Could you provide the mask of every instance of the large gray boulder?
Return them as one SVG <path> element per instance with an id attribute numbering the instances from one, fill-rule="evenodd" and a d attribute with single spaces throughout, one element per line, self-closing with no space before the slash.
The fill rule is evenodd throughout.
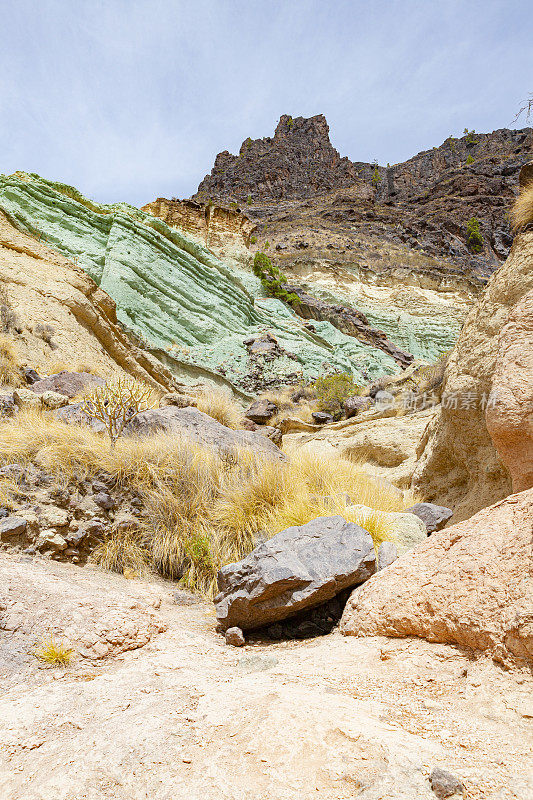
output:
<path id="1" fill-rule="evenodd" d="M 245 447 L 251 448 L 260 456 L 278 461 L 285 461 L 286 457 L 274 443 L 266 437 L 254 432 L 245 430 L 235 430 L 228 428 L 206 414 L 192 407 L 180 408 L 172 406 L 148 410 L 141 413 L 130 422 L 126 429 L 126 433 L 141 436 L 145 436 L 163 432 L 172 435 L 182 435 L 197 443 L 218 449 L 222 451 L 232 451 L 238 448 Z"/>
<path id="2" fill-rule="evenodd" d="M 44 392 L 53 391 L 71 398 L 83 391 L 90 390 L 98 386 L 104 386 L 105 382 L 103 379 L 90 373 L 82 372 L 78 373 L 76 372 L 62 371 L 58 373 L 34 382 L 32 385 L 32 391 L 38 394 L 43 394 Z"/>
<path id="3" fill-rule="evenodd" d="M 288 528 L 257 547 L 245 558 L 239 562 L 225 566 L 218 573 L 218 594 L 215 598 L 216 614 L 222 628 L 227 629 L 235 626 L 248 630 L 274 623 L 292 616 L 303 609 L 312 608 L 329 600 L 344 589 L 354 587 L 364 582 L 376 572 L 376 557 L 372 538 L 368 532 L 340 516 L 318 518 L 302 526 Z"/>

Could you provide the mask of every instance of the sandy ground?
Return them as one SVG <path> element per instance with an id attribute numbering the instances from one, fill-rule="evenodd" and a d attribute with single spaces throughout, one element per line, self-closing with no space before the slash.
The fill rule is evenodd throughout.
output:
<path id="1" fill-rule="evenodd" d="M 261 643 L 230 649 L 217 634 L 211 605 L 173 596 L 177 586 L 158 580 L 129 580 L 94 569 L 0 556 L 0 580 L 0 799 L 5 800 L 284 800 L 349 800 L 436 800 L 427 778 L 435 765 L 451 771 L 465 783 L 467 799 L 530 800 L 533 796 L 533 680 L 529 670 L 504 670 L 482 656 L 418 640 L 343 637 L 337 632 L 308 642 Z M 31 653 L 32 646 L 49 630 L 71 642 L 80 655 L 69 668 L 43 668 Z"/>

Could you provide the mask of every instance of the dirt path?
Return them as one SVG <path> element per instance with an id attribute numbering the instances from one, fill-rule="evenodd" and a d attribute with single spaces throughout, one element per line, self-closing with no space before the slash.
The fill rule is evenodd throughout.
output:
<path id="1" fill-rule="evenodd" d="M 0 558 L 0 651 L 3 678 L 0 696 L 0 797 L 4 800 L 247 800 L 349 800 L 436 800 L 427 780 L 433 766 L 447 768 L 463 780 L 470 799 L 527 800 L 532 797 L 533 680 L 527 671 L 504 671 L 482 657 L 474 658 L 451 647 L 412 640 L 343 638 L 338 632 L 310 641 L 228 648 L 214 631 L 214 617 L 208 604 L 177 605 L 173 595 L 176 586 L 160 581 L 130 581 L 94 570 L 43 562 Z M 46 621 L 88 655 L 67 669 L 42 669 L 29 653 Z"/>

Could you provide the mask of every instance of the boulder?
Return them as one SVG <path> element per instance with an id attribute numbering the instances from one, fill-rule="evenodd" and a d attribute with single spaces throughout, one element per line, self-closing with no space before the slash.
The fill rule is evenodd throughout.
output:
<path id="1" fill-rule="evenodd" d="M 175 435 L 181 435 L 199 444 L 225 451 L 243 447 L 250 447 L 260 456 L 270 459 L 284 461 L 285 457 L 278 447 L 266 437 L 252 431 L 234 430 L 226 427 L 211 417 L 193 408 L 179 408 L 172 406 L 162 408 L 152 409 L 141 413 L 130 422 L 126 429 L 126 433 L 141 436 L 145 436 L 162 432 Z"/>
<path id="2" fill-rule="evenodd" d="M 412 513 L 404 512 L 392 512 L 376 511 L 373 507 L 357 504 L 346 506 L 351 517 L 355 516 L 361 526 L 365 529 L 365 518 L 369 518 L 372 522 L 377 515 L 382 521 L 397 549 L 398 554 L 403 554 L 425 540 L 427 536 L 425 525 L 419 517 Z"/>
<path id="3" fill-rule="evenodd" d="M 311 416 L 317 425 L 322 425 L 329 424 L 333 422 L 333 417 L 331 413 L 320 411 L 312 412 Z"/>
<path id="4" fill-rule="evenodd" d="M 428 535 L 440 530 L 443 528 L 453 515 L 453 511 L 448 508 L 430 503 L 418 503 L 407 509 L 406 513 L 416 514 L 425 524 Z"/>
<path id="5" fill-rule="evenodd" d="M 501 459 L 509 471 L 514 493 L 533 487 L 533 288 L 514 306 L 500 334 L 491 391 L 485 414 L 485 419 L 488 431 Z"/>
<path id="6" fill-rule="evenodd" d="M 98 386 L 104 386 L 105 382 L 102 378 L 87 372 L 76 372 L 63 371 L 32 383 L 32 389 L 35 393 L 40 394 L 50 391 L 59 393 L 66 396 L 70 399 L 74 397 L 83 391 L 89 390 Z"/>
<path id="7" fill-rule="evenodd" d="M 273 415 L 277 412 L 278 408 L 276 404 L 267 399 L 262 399 L 256 401 L 249 407 L 245 413 L 246 418 L 260 425 L 268 422 Z"/>
<path id="8" fill-rule="evenodd" d="M 371 398 L 367 397 L 354 396 L 346 399 L 343 404 L 343 409 L 347 418 L 351 418 L 355 416 L 359 413 L 368 409 L 372 404 Z"/>
<path id="9" fill-rule="evenodd" d="M 8 517 L 0 520 L 0 539 L 9 541 L 10 537 L 17 537 L 22 535 L 25 533 L 27 526 L 27 521 L 25 518 L 14 516 Z"/>
<path id="10" fill-rule="evenodd" d="M 259 435 L 265 436 L 273 442 L 276 446 L 281 447 L 282 441 L 282 434 L 279 428 L 271 426 L 265 425 L 256 425 L 256 430 Z"/>
<path id="11" fill-rule="evenodd" d="M 57 409 L 65 406 L 69 404 L 69 398 L 64 394 L 57 392 L 49 390 L 50 391 L 44 391 L 41 395 L 41 403 L 43 407 L 50 409 Z"/>
<path id="12" fill-rule="evenodd" d="M 105 432 L 106 428 L 102 422 L 91 417 L 83 410 L 81 403 L 75 403 L 58 409 L 55 413 L 57 418 L 66 424 L 83 424 L 88 425 L 96 432 Z"/>
<path id="13" fill-rule="evenodd" d="M 343 590 L 366 581 L 376 570 L 376 557 L 372 538 L 368 532 L 338 516 L 320 517 L 305 525 L 286 529 L 260 545 L 240 562 L 224 566 L 218 573 L 218 594 L 215 598 L 216 614 L 222 628 L 227 629 L 236 626 L 247 630 L 274 623 L 295 615 L 304 608 L 312 608 L 330 599 Z"/>
<path id="14" fill-rule="evenodd" d="M 533 527 L 533 488 L 522 493 L 513 495 L 480 512 L 468 520 L 435 533 L 352 593 L 341 620 L 341 631 L 346 635 L 369 636 L 382 635 L 394 637 L 416 636 L 433 642 L 452 643 L 476 650 L 484 650 L 497 657 L 533 661 L 533 593 L 531 577 L 531 534 Z"/>
<path id="15" fill-rule="evenodd" d="M 36 382 L 41 380 L 41 378 L 34 368 L 23 368 L 24 377 L 28 385 L 32 385 Z"/>

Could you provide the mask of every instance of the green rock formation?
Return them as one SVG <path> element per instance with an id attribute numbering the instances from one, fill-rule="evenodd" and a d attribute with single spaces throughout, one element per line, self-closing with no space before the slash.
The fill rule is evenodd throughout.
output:
<path id="1" fill-rule="evenodd" d="M 210 379 L 228 383 L 246 393 L 290 376 L 312 377 L 331 371 L 351 371 L 357 380 L 397 371 L 397 366 L 389 356 L 339 332 L 329 322 L 313 322 L 312 326 L 307 325 L 279 300 L 265 297 L 260 282 L 251 272 L 226 266 L 208 250 L 161 220 L 126 204 L 100 205 L 84 198 L 75 188 L 45 180 L 34 174 L 16 173 L 11 176 L 0 176 L 0 208 L 17 227 L 37 237 L 81 266 L 116 302 L 118 320 L 136 335 L 182 380 Z M 250 340 L 268 333 L 277 340 L 276 352 L 263 355 L 250 353 Z"/>

